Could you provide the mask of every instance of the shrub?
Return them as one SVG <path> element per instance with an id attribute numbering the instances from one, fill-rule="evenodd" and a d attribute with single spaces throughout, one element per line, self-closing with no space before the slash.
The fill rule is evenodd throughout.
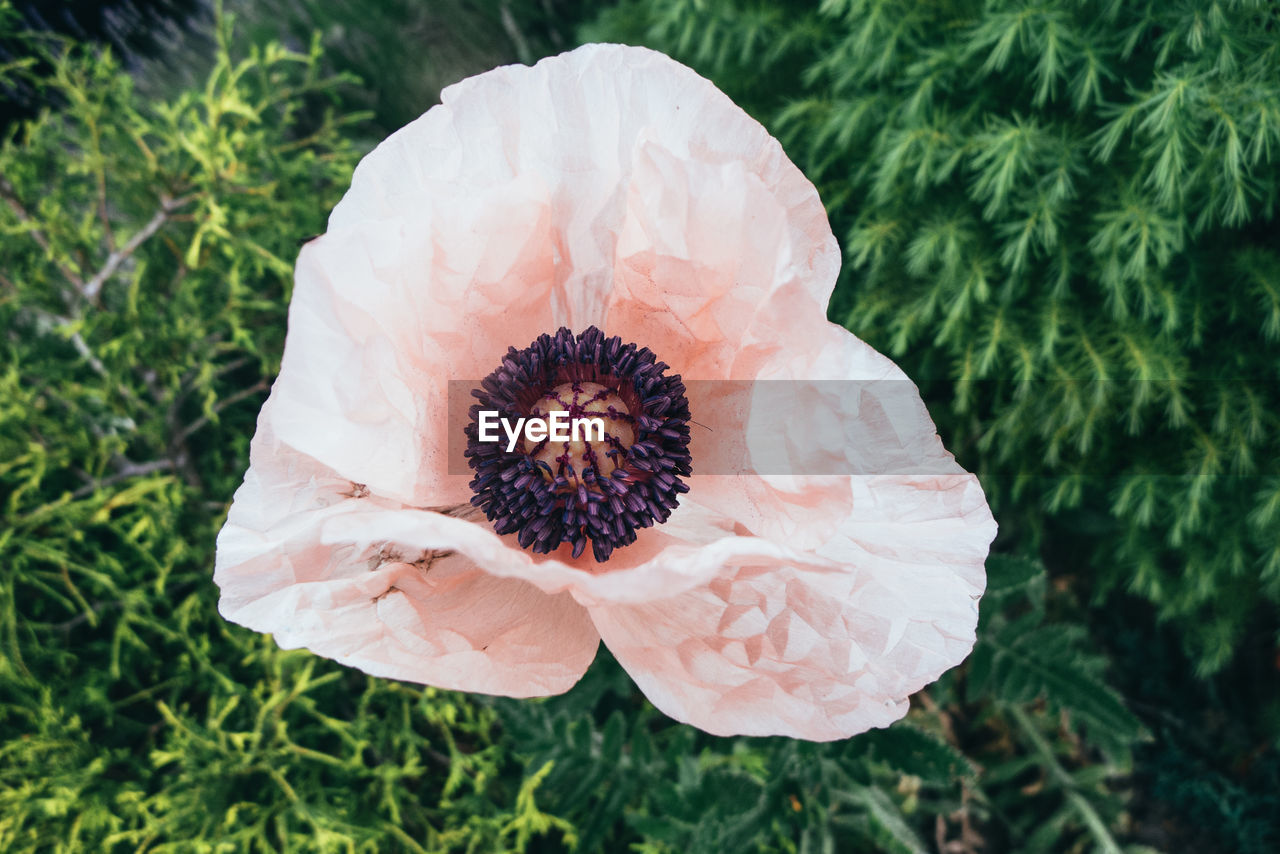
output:
<path id="1" fill-rule="evenodd" d="M 166 103 L 142 101 L 110 55 L 52 40 L 23 39 L 29 54 L 3 70 L 66 106 L 13 129 L 0 148 L 0 734 L 0 851 L 117 852 L 486 850 L 555 822 L 538 812 L 518 767 L 499 775 L 503 753 L 493 746 L 493 714 L 462 698 L 370 678 L 222 621 L 211 576 L 214 537 L 245 468 L 256 414 L 279 363 L 297 242 L 323 230 L 327 213 L 346 186 L 358 155 L 342 134 L 356 117 L 327 110 L 341 81 L 317 77 L 318 53 L 296 54 L 271 43 L 236 59 L 225 25 L 207 84 Z"/>
<path id="2" fill-rule="evenodd" d="M 856 0 L 825 0 L 819 6 L 750 0 L 628 2 L 602 16 L 590 37 L 638 40 L 691 62 L 718 81 L 771 128 L 823 194 L 847 259 L 832 317 L 899 360 L 928 393 L 945 438 L 969 466 L 984 473 L 1006 535 L 1042 550 L 1051 567 L 1070 563 L 1068 546 L 1082 538 L 1090 547 L 1087 581 L 1097 602 L 1117 602 L 1120 590 L 1140 595 L 1177 626 L 1202 675 L 1224 667 L 1245 635 L 1280 599 L 1280 247 L 1276 239 L 1280 168 L 1280 6 L 1263 0 L 1205 3 Z"/>
<path id="3" fill-rule="evenodd" d="M 1133 753 L 1145 730 L 1105 680 L 1107 663 L 1083 628 L 1071 593 L 1051 588 L 1039 560 L 995 557 L 973 661 L 915 698 L 910 718 L 890 729 L 828 746 L 773 739 L 716 739 L 658 716 L 604 654 L 573 692 L 546 702 L 475 699 L 367 677 L 220 620 L 211 575 L 214 535 L 245 466 L 255 415 L 279 362 L 296 243 L 321 230 L 357 159 L 338 80 L 321 78 L 318 51 L 298 55 L 273 44 L 239 53 L 222 25 L 214 68 L 204 85 L 163 102 L 140 98 L 109 55 L 55 41 L 23 42 L 52 69 L 47 75 L 21 57 L 0 71 L 66 106 L 13 129 L 0 147 L 0 728 L 0 849 L 8 851 L 577 851 L 1084 850 L 1114 851 L 1144 835 L 1131 821 Z M 1028 203 L 1023 187 L 976 186 L 987 164 L 976 141 L 960 142 L 949 172 L 916 145 L 884 176 L 875 140 L 892 138 L 911 101 L 897 88 L 941 68 L 926 115 L 983 138 L 1003 132 L 984 117 L 1021 86 L 1011 64 L 977 85 L 984 55 L 962 56 L 955 32 L 973 41 L 982 16 L 938 3 L 870 25 L 905 33 L 886 61 L 916 57 L 890 74 L 858 60 L 821 60 L 864 25 L 851 6 L 827 3 L 821 13 L 760 4 L 710 3 L 629 5 L 603 18 L 599 34 L 632 28 L 716 72 L 725 88 L 772 123 L 822 190 L 852 250 L 837 311 L 877 345 L 898 351 L 916 376 L 954 381 L 1000 377 L 1012 350 L 1004 339 L 966 375 L 953 354 L 977 345 L 1005 306 L 1004 324 L 1061 303 L 1090 281 L 1082 271 L 1064 293 L 1043 292 L 1039 263 L 1068 244 L 1033 237 L 1022 272 L 1004 283 L 999 225 Z M 1009 405 L 1054 405 L 1016 397 L 1017 384 L 989 383 L 941 415 L 979 461 L 1025 461 L 1048 440 L 993 417 Z M 1092 102 L 1078 109 L 1055 86 L 1018 116 L 1050 134 L 1085 134 Z M 1033 548 L 1037 515 L 1004 498 L 1012 545 Z M 940 215 L 964 219 L 970 231 L 930 252 L 919 235 Z M 990 272 L 949 327 L 945 322 L 979 248 Z M 1244 148 L 1247 211 L 1260 218 L 1263 178 Z M 864 91 L 877 94 L 864 118 L 834 119 Z M 1100 198 L 1106 181 L 1080 173 L 1076 199 Z M 1094 437 L 1113 462 L 1132 438 Z M 1086 488 L 1062 507 L 1108 509 Z M 1087 457 L 1067 442 L 1050 473 Z M 1092 221 L 1069 202 L 1063 235 Z M 1146 155 L 1122 139 L 1107 162 Z M 1041 367 L 1077 345 L 1064 331 Z M 1078 322 L 1118 323 L 1106 304 Z M 866 242 L 889 214 L 898 217 L 879 245 Z M 1266 340 L 1238 353 L 1250 365 L 1263 358 Z M 870 29 L 867 43 L 889 50 L 886 31 Z M 1235 226 L 1218 239 L 1246 239 L 1252 226 Z M 1025 169 L 1048 168 L 1035 147 Z M 1097 253 L 1071 240 L 1081 264 Z M 988 193 L 1006 199 L 987 220 Z M 1258 312 L 1227 319 L 1243 329 Z M 1220 346 L 1202 330 L 1196 348 Z M 1191 233 L 1169 258 L 1190 252 Z M 1119 549 L 1117 530 L 1098 539 Z"/>

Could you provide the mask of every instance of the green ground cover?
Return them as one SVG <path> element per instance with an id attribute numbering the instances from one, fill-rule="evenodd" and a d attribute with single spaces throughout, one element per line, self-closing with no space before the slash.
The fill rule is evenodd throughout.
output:
<path id="1" fill-rule="evenodd" d="M 0 37 L 11 53 L 0 83 L 42 91 L 53 106 L 0 142 L 0 851 L 588 851 L 1271 852 L 1280 847 L 1280 694 L 1277 604 L 1280 588 L 1280 10 L 1271 2 L 1009 2 L 657 0 L 610 6 L 478 3 L 446 51 L 415 56 L 394 39 L 401 5 L 380 6 L 388 56 L 342 34 L 359 23 L 359 4 L 286 3 L 237 29 L 224 20 L 186 76 L 132 78 L 98 48 L 20 34 L 1 12 Z M 422 94 L 463 66 L 533 58 L 577 37 L 648 44 L 696 67 L 768 126 L 822 193 L 847 259 L 832 316 L 898 361 L 921 385 L 948 446 L 983 477 L 1002 528 L 973 657 L 913 700 L 910 716 L 890 729 L 831 744 L 711 737 L 658 715 L 605 653 L 567 696 L 514 702 L 376 680 L 220 620 L 211 576 L 214 537 L 243 471 L 257 410 L 278 367 L 297 241 L 321 231 L 361 152 L 409 111 L 395 75 L 412 73 Z"/>

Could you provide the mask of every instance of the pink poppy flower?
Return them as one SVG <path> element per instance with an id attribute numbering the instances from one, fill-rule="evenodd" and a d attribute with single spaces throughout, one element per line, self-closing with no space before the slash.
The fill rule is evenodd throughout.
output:
<path id="1" fill-rule="evenodd" d="M 715 734 L 782 735 L 827 741 L 888 724 L 906 714 L 908 696 L 963 659 L 971 650 L 994 522 L 979 484 L 944 449 L 914 386 L 893 363 L 824 317 L 841 257 L 817 193 L 768 133 L 705 79 L 661 54 L 635 47 L 590 45 L 530 66 L 502 67 L 447 88 L 441 104 L 387 139 L 361 162 L 325 233 L 300 252 L 282 369 L 260 416 L 248 470 L 219 538 L 215 575 L 225 618 L 378 676 L 523 698 L 565 692 L 584 674 L 602 640 L 660 711 Z M 529 416 L 533 401 L 606 419 L 611 433 L 605 444 L 479 446 L 475 421 L 461 434 L 451 380 L 480 388 L 481 404 Z"/>

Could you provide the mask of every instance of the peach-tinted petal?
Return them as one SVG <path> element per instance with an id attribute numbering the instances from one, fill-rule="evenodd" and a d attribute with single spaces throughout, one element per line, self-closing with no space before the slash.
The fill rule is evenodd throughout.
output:
<path id="1" fill-rule="evenodd" d="M 691 193 L 717 192 L 685 220 L 692 227 L 681 258 L 699 260 L 689 253 L 714 252 L 711 267 L 732 266 L 739 239 L 766 237 L 774 222 L 745 223 L 762 199 L 770 211 L 786 219 L 784 236 L 771 238 L 759 255 L 780 244 L 783 250 L 768 258 L 761 285 L 767 291 L 779 266 L 795 272 L 811 262 L 814 274 L 803 283 L 820 310 L 826 305 L 838 267 L 838 253 L 816 192 L 767 132 L 710 82 L 662 54 L 641 47 L 596 44 L 543 60 L 532 67 L 509 65 L 462 81 L 441 92 L 442 103 L 388 138 L 359 163 L 350 190 L 330 215 L 330 228 L 348 227 L 372 220 L 417 219 L 425 211 L 465 211 L 476 196 L 504 193 L 515 183 L 539 188 L 549 211 L 557 264 L 548 284 L 557 320 L 578 331 L 592 324 L 605 328 L 618 259 L 637 252 L 637 229 L 660 227 L 648 214 L 679 216 Z M 716 219 L 727 214 L 741 231 L 716 237 Z M 660 250 L 682 242 L 675 219 Z M 662 183 L 680 176 L 688 163 L 692 170 L 683 188 Z M 658 352 L 667 341 L 645 341 Z"/>
<path id="2" fill-rule="evenodd" d="M 693 463 L 693 475 L 685 479 L 690 489 L 681 502 L 702 507 L 710 514 L 732 519 L 737 532 L 784 542 L 797 549 L 810 550 L 832 537 L 837 526 L 852 510 L 848 474 L 809 477 L 798 487 L 785 479 L 780 487 L 761 474 L 752 457 L 751 443 L 761 440 L 772 453 L 771 459 L 785 471 L 790 461 L 779 457 L 791 440 L 804 443 L 809 419 L 796 417 L 801 410 L 770 412 L 758 402 L 763 388 L 749 381 L 695 381 L 687 384 L 687 395 L 693 420 L 689 448 Z M 813 455 L 806 459 L 812 471 L 823 471 L 822 461 Z M 839 472 L 841 456 L 830 456 L 833 471 Z"/>
<path id="3" fill-rule="evenodd" d="M 274 439 L 268 428 L 269 405 L 253 445 L 251 466 L 219 536 L 215 580 L 222 592 L 219 609 L 227 619 L 273 635 L 284 648 L 304 647 L 374 675 L 420 682 L 446 688 L 523 697 L 562 693 L 574 684 L 594 657 L 599 639 L 584 609 L 566 594 L 548 595 L 523 579 L 492 576 L 459 554 L 403 550 L 390 543 L 331 536 L 337 522 L 367 513 L 394 514 L 395 507 Z"/>
<path id="4" fill-rule="evenodd" d="M 762 364 L 756 376 L 758 392 L 750 413 L 751 423 L 747 430 L 753 465 L 776 485 L 793 484 L 793 488 L 802 488 L 806 477 L 825 474 L 866 475 L 917 473 L 946 474 L 963 472 L 943 444 L 916 387 L 897 365 L 843 328 L 825 321 L 792 331 L 801 342 Z M 777 476 L 784 471 L 795 474 L 797 481 Z"/>
<path id="5" fill-rule="evenodd" d="M 874 646 L 883 637 L 882 654 L 870 663 L 882 691 L 905 698 L 966 658 L 974 643 L 978 601 L 985 589 L 985 561 L 997 528 L 977 478 L 970 474 L 906 475 L 854 477 L 854 504 L 860 510 L 841 527 L 840 533 L 816 553 L 851 568 L 867 583 L 860 589 L 857 602 L 863 616 L 858 634 Z"/>
<path id="6" fill-rule="evenodd" d="M 281 373 L 273 389 L 273 427 L 282 440 L 383 496 L 418 505 L 456 503 L 469 497 L 467 482 L 465 461 L 449 459 L 449 380 L 476 380 L 490 372 L 511 342 L 524 344 L 555 319 L 537 285 L 546 281 L 555 249 L 549 238 L 546 208 L 537 202 L 504 196 L 501 200 L 472 199 L 451 217 L 369 222 L 329 232 L 305 245 L 298 262 Z"/>
<path id="7" fill-rule="evenodd" d="M 915 388 L 896 366 L 847 332 L 829 324 L 812 331 L 801 347 L 761 369 L 762 391 L 748 406 L 744 430 L 756 445 L 754 461 L 770 471 L 839 471 L 842 475 L 761 476 L 751 499 L 759 518 L 740 517 L 753 532 L 773 537 L 827 535 L 814 554 L 840 565 L 839 573 L 790 564 L 750 565 L 665 602 L 601 605 L 590 609 L 603 640 L 654 703 L 672 717 L 721 734 L 780 734 L 819 740 L 840 738 L 894 721 L 907 711 L 906 697 L 964 659 L 973 646 L 979 599 L 985 586 L 984 563 L 996 527 L 976 478 L 963 472 L 943 447 Z M 750 478 L 718 478 L 694 476 L 688 498 L 722 510 L 734 507 L 729 482 L 752 483 Z M 837 514 L 824 514 L 812 499 L 824 490 L 836 490 Z"/>
<path id="8" fill-rule="evenodd" d="M 860 646 L 852 630 L 863 616 L 853 601 L 844 601 L 813 581 L 817 575 L 792 566 L 746 566 L 720 577 L 707 586 L 661 602 L 593 607 L 591 614 L 605 643 L 655 706 L 670 717 L 719 735 L 783 735 L 821 741 L 837 739 L 877 726 L 885 726 L 906 713 L 905 699 L 882 692 L 867 663 L 879 650 Z"/>
<path id="9" fill-rule="evenodd" d="M 856 515 L 817 556 L 844 563 L 840 572 L 798 563 L 744 564 L 701 587 L 660 602 L 596 605 L 589 610 L 603 640 L 653 703 L 669 716 L 716 734 L 780 735 L 828 741 L 891 723 L 907 712 L 907 696 L 965 658 L 973 646 L 978 601 L 986 583 L 982 568 L 995 527 L 975 478 L 967 474 L 936 477 L 908 475 L 854 478 Z"/>
<path id="10" fill-rule="evenodd" d="M 326 537 L 336 542 L 391 543 L 408 550 L 450 550 L 463 555 L 489 573 L 505 578 L 524 579 L 548 593 L 570 592 L 576 600 L 588 605 L 606 602 L 640 603 L 669 597 L 700 586 L 740 564 L 804 559 L 796 550 L 773 540 L 732 534 L 732 520 L 718 519 L 695 505 L 681 505 L 663 525 L 645 532 L 636 544 L 617 551 L 607 564 L 591 566 L 568 558 L 568 545 L 548 555 L 536 555 L 518 547 L 514 535 L 498 536 L 487 523 L 413 508 L 391 511 L 377 508 L 331 521 Z M 812 555 L 807 561 L 816 569 L 835 565 Z"/>
<path id="11" fill-rule="evenodd" d="M 738 145 L 751 145 L 750 153 L 703 148 L 684 154 L 647 139 L 635 152 L 625 219 L 620 227 L 607 325 L 627 329 L 638 340 L 662 343 L 662 357 L 679 367 L 686 380 L 739 379 L 755 377 L 760 361 L 785 347 L 806 346 L 789 334 L 824 321 L 827 302 L 839 268 L 839 252 L 815 190 L 760 125 L 740 123 Z"/>
<path id="12" fill-rule="evenodd" d="M 464 81 L 442 92 L 442 104 L 382 142 L 357 168 L 351 188 L 331 215 L 329 232 L 305 246 L 297 268 L 289 337 L 279 382 L 276 431 L 284 441 L 387 497 L 418 505 L 463 501 L 466 481 L 449 475 L 445 384 L 450 380 L 478 380 L 496 367 L 508 346 L 520 346 L 560 326 L 612 328 L 650 348 L 688 377 L 750 376 L 748 327 L 768 334 L 765 352 L 783 346 L 775 324 L 751 321 L 759 313 L 822 317 L 840 259 L 815 190 L 765 130 L 707 81 L 680 64 L 645 48 L 595 44 L 527 67 L 511 65 Z"/>
<path id="13" fill-rule="evenodd" d="M 850 476 L 893 474 L 947 475 L 964 472 L 943 446 L 916 387 L 894 363 L 842 328 L 821 319 L 798 326 L 790 333 L 795 345 L 758 360 L 751 382 L 689 382 L 688 394 L 694 419 L 690 445 L 695 470 L 686 499 L 735 520 L 746 533 L 786 542 L 798 549 L 814 549 L 832 538 L 841 524 L 858 513 L 850 487 Z M 740 466 L 746 473 L 730 476 L 718 473 Z"/>

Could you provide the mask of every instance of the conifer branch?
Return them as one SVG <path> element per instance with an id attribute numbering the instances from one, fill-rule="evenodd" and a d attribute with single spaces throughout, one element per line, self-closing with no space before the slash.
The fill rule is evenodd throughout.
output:
<path id="1" fill-rule="evenodd" d="M 162 459 L 139 463 L 117 456 L 114 461 L 117 469 L 115 473 L 105 477 L 93 479 L 72 493 L 72 500 L 78 500 L 92 494 L 96 491 L 116 484 L 129 479 L 165 471 L 171 471 L 176 467 L 174 461 L 170 459 Z"/>
<path id="2" fill-rule="evenodd" d="M 147 223 L 126 242 L 123 247 L 110 253 L 105 263 L 95 275 L 81 286 L 80 290 L 84 297 L 91 302 L 95 302 L 100 291 L 105 283 L 119 268 L 122 263 L 133 255 L 144 242 L 153 236 L 170 219 L 172 212 L 182 207 L 195 197 L 191 195 L 174 200 L 166 196 L 161 198 L 161 206 Z"/>
<path id="3" fill-rule="evenodd" d="M 27 232 L 44 251 L 59 269 L 67 280 L 79 291 L 83 290 L 84 282 L 78 273 L 70 268 L 55 252 L 48 238 L 37 225 L 35 220 L 28 212 L 19 199 L 13 186 L 8 180 L 0 175 L 0 196 L 17 217 L 20 223 L 27 228 Z"/>
<path id="4" fill-rule="evenodd" d="M 220 400 L 211 410 L 215 415 L 238 402 L 252 396 L 268 391 L 270 387 L 270 383 L 264 379 L 253 385 L 236 392 Z M 206 415 L 199 418 L 180 431 L 175 442 L 183 443 L 193 434 L 211 422 L 211 417 Z"/>

